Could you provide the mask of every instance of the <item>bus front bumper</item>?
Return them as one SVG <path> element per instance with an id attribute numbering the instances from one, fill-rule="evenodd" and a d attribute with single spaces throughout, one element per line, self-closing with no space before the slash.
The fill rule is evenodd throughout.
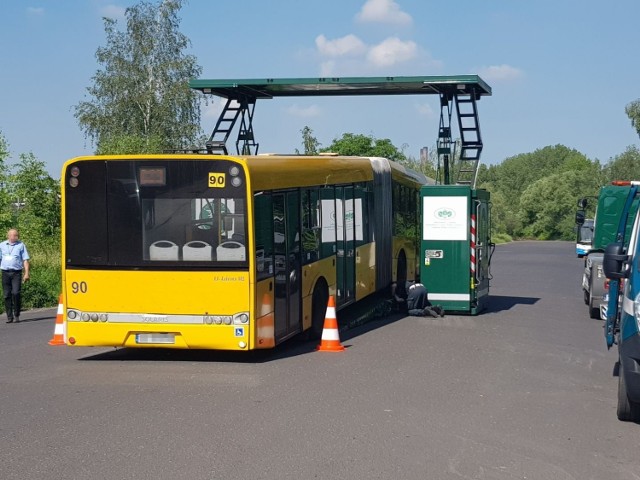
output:
<path id="1" fill-rule="evenodd" d="M 72 346 L 119 347 L 197 349 L 232 350 L 247 350 L 251 348 L 250 341 L 250 325 L 198 325 L 162 324 L 117 323 L 69 322 L 67 324 L 67 344 Z"/>

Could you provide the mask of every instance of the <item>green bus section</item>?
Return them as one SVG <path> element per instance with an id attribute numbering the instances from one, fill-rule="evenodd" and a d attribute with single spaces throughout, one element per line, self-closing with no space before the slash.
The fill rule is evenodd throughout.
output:
<path id="1" fill-rule="evenodd" d="M 464 185 L 453 185 L 449 186 L 424 186 L 421 191 L 422 228 L 420 280 L 429 290 L 429 299 L 432 303 L 440 305 L 447 311 L 471 314 L 478 314 L 487 307 L 489 295 L 490 263 L 494 245 L 491 241 L 490 214 L 490 193 L 482 189 L 474 189 Z"/>

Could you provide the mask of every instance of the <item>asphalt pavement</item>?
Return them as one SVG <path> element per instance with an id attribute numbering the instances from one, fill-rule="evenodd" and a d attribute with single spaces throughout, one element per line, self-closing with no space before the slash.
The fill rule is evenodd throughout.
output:
<path id="1" fill-rule="evenodd" d="M 518 242 L 498 246 L 493 260 L 490 310 L 478 316 L 447 315 L 443 318 L 389 316 L 342 333 L 343 353 L 315 352 L 315 343 L 294 339 L 270 352 L 247 355 L 204 351 L 89 349 L 47 345 L 53 335 L 55 310 L 24 312 L 20 324 L 0 324 L 0 479 L 314 479 L 630 479 L 640 479 L 640 425 L 616 420 L 616 350 L 606 351 L 601 321 L 590 319 L 580 291 L 581 260 L 576 259 L 572 242 Z"/>

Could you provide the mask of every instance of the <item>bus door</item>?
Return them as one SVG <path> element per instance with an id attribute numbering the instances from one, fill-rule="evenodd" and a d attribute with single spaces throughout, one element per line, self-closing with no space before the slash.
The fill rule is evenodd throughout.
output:
<path id="1" fill-rule="evenodd" d="M 350 185 L 349 187 L 336 187 L 336 229 L 337 259 L 336 274 L 337 284 L 336 299 L 337 305 L 341 305 L 349 303 L 355 300 L 355 228 L 354 189 Z"/>
<path id="2" fill-rule="evenodd" d="M 489 267 L 490 269 L 491 248 L 489 216 L 489 206 L 486 201 L 476 200 L 475 205 L 476 210 L 475 215 L 475 232 L 476 236 L 475 241 L 475 264 L 476 286 L 476 293 L 478 297 L 488 294 L 490 276 Z"/>
<path id="3" fill-rule="evenodd" d="M 301 330 L 301 246 L 300 223 L 300 201 L 298 192 L 286 192 L 273 194 L 274 247 L 275 261 L 274 273 L 275 277 L 275 297 L 274 306 L 275 334 L 276 340 L 281 340 Z"/>

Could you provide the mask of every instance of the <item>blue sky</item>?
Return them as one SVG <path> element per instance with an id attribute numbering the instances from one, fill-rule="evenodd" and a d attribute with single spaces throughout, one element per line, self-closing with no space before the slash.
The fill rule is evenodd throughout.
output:
<path id="1" fill-rule="evenodd" d="M 480 123 L 484 144 L 482 163 L 497 163 L 508 157 L 560 142 L 604 163 L 639 140 L 624 111 L 625 104 L 640 97 L 640 64 L 637 57 L 637 20 L 640 16 L 640 3 L 636 0 L 597 2 L 590 0 L 461 0 L 454 2 L 423 0 L 326 0 L 319 2 L 284 0 L 189 0 L 181 11 L 181 30 L 193 43 L 189 51 L 203 68 L 202 78 L 265 78 L 282 77 L 442 75 L 478 74 L 493 88 L 493 95 L 479 101 Z M 73 106 L 83 99 L 96 69 L 95 50 L 105 44 L 102 16 L 123 20 L 125 8 L 138 2 L 121 0 L 4 0 L 0 2 L 0 129 L 9 144 L 14 163 L 20 153 L 33 152 L 57 179 L 64 160 L 93 152 L 93 145 L 85 139 L 73 115 Z M 434 145 L 438 128 L 439 108 L 436 96 L 393 97 L 297 98 L 258 101 L 253 125 L 262 152 L 291 152 L 302 145 L 300 131 L 307 124 L 324 146 L 347 131 L 391 139 L 396 146 L 406 146 L 405 153 L 418 157 L 420 147 Z M 212 131 L 221 102 L 217 100 L 203 110 L 202 126 L 207 135 Z"/>

